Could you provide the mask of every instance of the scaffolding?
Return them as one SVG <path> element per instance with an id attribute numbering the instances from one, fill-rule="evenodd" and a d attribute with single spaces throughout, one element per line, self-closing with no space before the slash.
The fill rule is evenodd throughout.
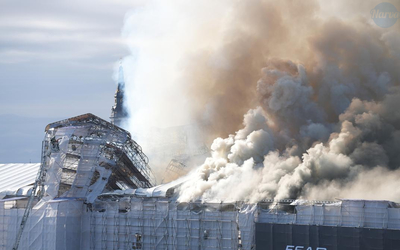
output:
<path id="1" fill-rule="evenodd" d="M 91 114 L 86 114 L 49 124 L 45 130 L 45 136 L 42 146 L 42 162 L 36 179 L 24 210 L 22 218 L 18 221 L 19 227 L 16 231 L 12 249 L 17 250 L 26 231 L 25 235 L 30 235 L 32 227 L 36 227 L 35 218 L 47 216 L 47 207 L 51 207 L 52 211 L 57 214 L 59 206 L 51 203 L 57 203 L 65 198 L 83 201 L 89 205 L 103 192 L 136 188 L 149 188 L 155 183 L 148 164 L 148 159 L 143 153 L 141 147 L 131 139 L 128 132 Z M 73 210 L 62 211 L 63 214 L 69 214 Z M 33 211 L 36 216 L 30 216 Z M 33 207 L 34 199 L 37 204 Z"/>
<path id="2" fill-rule="evenodd" d="M 42 156 L 44 162 L 43 167 L 45 174 L 41 184 L 41 196 L 50 199 L 61 197 L 85 197 L 90 204 L 101 192 L 121 189 L 146 188 L 154 186 L 154 178 L 148 165 L 148 159 L 143 153 L 141 147 L 131 139 L 128 132 L 91 114 L 87 114 L 50 124 L 46 128 L 46 133 L 44 141 L 48 146 L 43 149 Z"/>
<path id="3" fill-rule="evenodd" d="M 83 248 L 88 249 L 180 249 L 184 250 L 191 249 L 243 249 L 252 249 L 255 209 L 246 209 L 240 208 L 233 204 L 218 203 L 214 204 L 190 203 L 180 203 L 172 202 L 166 199 L 152 199 L 129 197 L 124 197 L 118 201 L 112 200 L 96 201 L 93 209 L 88 216 L 90 230 L 91 240 Z"/>
<path id="4" fill-rule="evenodd" d="M 78 199 L 64 198 L 47 202 L 40 206 L 34 206 L 21 239 L 20 249 L 140 249 L 146 250 L 163 249 L 197 249 L 236 249 L 247 250 L 256 249 L 256 237 L 266 244 L 273 246 L 280 240 L 279 244 L 290 244 L 291 240 L 320 237 L 329 242 L 329 235 L 315 235 L 311 229 L 323 232 L 359 231 L 372 232 L 380 230 L 378 234 L 353 234 L 339 240 L 355 242 L 374 239 L 370 237 L 396 237 L 400 235 L 400 205 L 392 202 L 382 201 L 347 200 L 331 202 L 311 202 L 296 204 L 290 200 L 276 201 L 264 201 L 257 204 L 246 204 L 241 202 L 229 203 L 204 203 L 200 202 L 178 203 L 172 198 L 141 198 L 134 195 L 119 195 L 100 196 L 92 205 Z M 0 249 L 11 249 L 24 211 L 20 204 L 26 204 L 26 198 L 12 198 L 0 201 Z M 356 248 L 350 249 L 387 249 L 385 248 Z M 336 234 L 337 239 L 343 236 Z"/>
<path id="5" fill-rule="evenodd" d="M 165 183 L 165 179 L 166 177 L 169 179 L 174 180 L 181 176 L 182 176 L 188 173 L 189 169 L 185 164 L 175 159 L 172 159 L 169 163 L 164 173 L 164 177 L 161 182 L 161 183 Z"/>
<path id="6" fill-rule="evenodd" d="M 47 125 L 42 154 L 42 164 L 30 197 L 15 197 L 0 200 L 0 250 L 18 249 L 35 250 L 109 249 L 174 250 L 229 249 L 250 250 L 262 245 L 267 249 L 285 249 L 285 246 L 305 239 L 309 243 L 313 241 L 334 246 L 355 244 L 352 249 L 397 249 L 400 237 L 400 204 L 387 201 L 350 200 L 322 201 L 280 200 L 265 200 L 256 204 L 247 204 L 242 202 L 224 203 L 211 203 L 203 201 L 186 203 L 178 203 L 175 191 L 183 182 L 190 181 L 189 177 L 155 187 L 146 156 L 142 152 L 140 147 L 130 137 L 128 132 L 93 115 L 87 114 Z M 375 239 L 380 245 L 373 248 L 363 248 L 363 241 L 371 242 Z M 328 249 L 348 249 L 334 247 Z M 330 239 L 334 236 L 334 242 Z"/>

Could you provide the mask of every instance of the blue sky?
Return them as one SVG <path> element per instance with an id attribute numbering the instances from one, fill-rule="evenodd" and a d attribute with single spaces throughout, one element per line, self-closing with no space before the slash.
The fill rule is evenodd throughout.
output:
<path id="1" fill-rule="evenodd" d="M 139 1 L 132 2 L 104 0 L 96 1 L 17 1 L 4 1 L 0 3 L 0 104 L 0 163 L 19 162 L 40 162 L 40 147 L 43 136 L 44 127 L 49 123 L 57 120 L 89 112 L 108 120 L 116 86 L 114 72 L 119 59 L 130 53 L 121 35 L 125 14 L 140 5 Z"/>

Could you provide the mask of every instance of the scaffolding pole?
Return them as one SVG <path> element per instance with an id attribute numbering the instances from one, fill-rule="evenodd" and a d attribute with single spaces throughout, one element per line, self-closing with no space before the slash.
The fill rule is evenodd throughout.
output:
<path id="1" fill-rule="evenodd" d="M 20 241 L 25 226 L 31 210 L 32 210 L 33 201 L 35 197 L 36 191 L 41 182 L 42 178 L 45 161 L 45 153 L 47 150 L 48 143 L 46 140 L 42 142 L 42 162 L 39 170 L 33 187 L 30 195 L 28 201 L 19 229 L 16 237 L 14 245 L 12 249 L 17 250 L 19 246 Z"/>

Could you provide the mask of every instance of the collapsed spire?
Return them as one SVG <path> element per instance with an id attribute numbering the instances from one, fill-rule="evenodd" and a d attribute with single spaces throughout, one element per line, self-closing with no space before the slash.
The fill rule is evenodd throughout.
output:
<path id="1" fill-rule="evenodd" d="M 123 69 L 122 62 L 120 62 L 118 80 L 118 84 L 116 92 L 114 98 L 115 96 L 115 103 L 112 109 L 111 115 L 110 120 L 111 118 L 111 123 L 117 125 L 117 126 L 121 126 L 125 118 L 127 118 L 128 114 L 128 113 L 123 103 L 124 101 L 124 91 L 125 87 L 124 74 Z"/>

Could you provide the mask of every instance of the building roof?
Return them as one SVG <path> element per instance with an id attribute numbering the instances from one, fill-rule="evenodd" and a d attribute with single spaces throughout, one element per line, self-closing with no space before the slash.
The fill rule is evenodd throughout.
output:
<path id="1" fill-rule="evenodd" d="M 15 192 L 24 187 L 31 185 L 35 182 L 36 177 L 40 167 L 40 163 L 11 163 L 7 164 L 0 164 L 0 196 L 2 196 L 1 193 Z"/>
<path id="2" fill-rule="evenodd" d="M 89 113 L 85 114 L 69 118 L 59 121 L 48 124 L 45 129 L 45 132 L 52 128 L 57 128 L 71 126 L 80 124 L 89 123 L 100 125 L 104 127 L 113 128 L 111 129 L 117 130 L 120 132 L 128 134 L 130 137 L 130 133 L 127 131 L 93 114 Z"/>

